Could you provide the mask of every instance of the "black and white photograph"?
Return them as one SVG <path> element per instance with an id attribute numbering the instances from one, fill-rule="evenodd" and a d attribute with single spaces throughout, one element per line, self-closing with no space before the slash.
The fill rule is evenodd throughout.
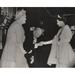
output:
<path id="1" fill-rule="evenodd" d="M 0 68 L 74 68 L 75 66 L 75 7 L 0 7 Z"/>

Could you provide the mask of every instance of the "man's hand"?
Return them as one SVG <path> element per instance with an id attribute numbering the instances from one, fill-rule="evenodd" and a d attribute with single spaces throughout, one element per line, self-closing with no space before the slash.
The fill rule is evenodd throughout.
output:
<path id="1" fill-rule="evenodd" d="M 31 60 L 30 64 L 33 64 L 34 62 L 34 56 L 33 56 L 29 59 Z"/>

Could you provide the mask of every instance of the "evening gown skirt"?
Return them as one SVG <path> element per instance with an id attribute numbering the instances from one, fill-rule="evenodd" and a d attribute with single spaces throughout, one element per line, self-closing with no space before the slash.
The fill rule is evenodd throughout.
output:
<path id="1" fill-rule="evenodd" d="M 24 31 L 21 25 L 18 25 L 16 22 L 12 24 L 8 30 L 6 42 L 5 47 L 4 47 L 1 59 L 1 67 L 28 67 L 28 64 L 26 58 L 24 57 L 25 51 L 23 48 L 23 42 L 25 38 Z"/>

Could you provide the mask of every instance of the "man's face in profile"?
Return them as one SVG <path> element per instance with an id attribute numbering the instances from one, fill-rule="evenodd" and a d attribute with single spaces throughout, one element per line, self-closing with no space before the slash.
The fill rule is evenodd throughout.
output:
<path id="1" fill-rule="evenodd" d="M 36 28 L 33 32 L 34 37 L 38 38 L 43 34 L 44 30 L 45 29 L 40 28 Z"/>

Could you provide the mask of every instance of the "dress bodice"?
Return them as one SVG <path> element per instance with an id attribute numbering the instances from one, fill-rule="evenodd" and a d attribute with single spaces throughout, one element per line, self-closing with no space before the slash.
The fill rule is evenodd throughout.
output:
<path id="1" fill-rule="evenodd" d="M 65 42 L 69 43 L 72 37 L 72 33 L 68 25 L 66 25 L 63 29 L 60 35 L 61 36 L 57 38 L 60 38 L 60 41 L 58 42 L 63 42 L 67 43 Z M 59 29 L 59 31 L 60 31 L 60 30 Z"/>

